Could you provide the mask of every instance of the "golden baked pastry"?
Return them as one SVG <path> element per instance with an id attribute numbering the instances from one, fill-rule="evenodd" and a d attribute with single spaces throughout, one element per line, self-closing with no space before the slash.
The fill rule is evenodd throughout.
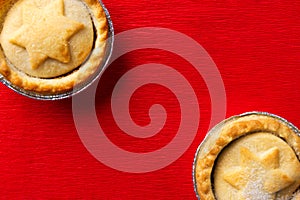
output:
<path id="1" fill-rule="evenodd" d="M 298 130 L 293 126 L 282 119 L 276 116 L 264 113 L 248 113 L 241 116 L 228 119 L 213 128 L 199 147 L 195 160 L 194 178 L 196 191 L 201 200 L 210 200 L 214 199 L 221 200 L 228 200 L 232 199 L 243 200 L 273 200 L 278 199 L 282 200 L 295 199 L 299 199 L 300 177 L 300 138 Z"/>
<path id="2" fill-rule="evenodd" d="M 104 56 L 108 34 L 108 25 L 106 15 L 101 5 L 98 0 L 0 0 L 0 28 L 1 32 L 0 41 L 1 46 L 0 53 L 0 73 L 9 81 L 14 85 L 25 90 L 36 92 L 43 94 L 57 94 L 73 89 L 73 87 L 84 82 L 96 71 Z"/>

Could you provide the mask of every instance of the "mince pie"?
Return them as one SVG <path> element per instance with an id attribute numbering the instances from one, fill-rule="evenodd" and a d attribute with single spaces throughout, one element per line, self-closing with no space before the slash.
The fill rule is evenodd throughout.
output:
<path id="1" fill-rule="evenodd" d="M 0 73 L 10 82 L 14 85 L 27 91 L 31 91 L 43 94 L 57 94 L 72 90 L 75 86 L 84 82 L 96 71 L 105 53 L 106 44 L 106 40 L 108 36 L 108 25 L 105 11 L 98 0 L 2 0 L 0 7 L 0 29 L 1 33 L 0 40 L 1 45 L 0 54 Z"/>
<path id="2" fill-rule="evenodd" d="M 299 199 L 300 175 L 300 138 L 298 129 L 283 119 L 274 115 L 263 113 L 248 113 L 246 114 L 228 119 L 213 128 L 203 142 L 199 147 L 195 160 L 194 178 L 195 182 L 195 189 L 201 200 L 213 200 L 211 199 L 224 200 L 234 199 L 241 200 L 277 200 Z"/>

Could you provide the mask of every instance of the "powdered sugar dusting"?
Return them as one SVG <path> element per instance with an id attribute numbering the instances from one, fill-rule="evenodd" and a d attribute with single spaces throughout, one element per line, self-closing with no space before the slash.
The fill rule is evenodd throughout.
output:
<path id="1" fill-rule="evenodd" d="M 255 181 L 251 181 L 247 184 L 245 189 L 242 194 L 244 199 L 247 200 L 270 200 L 275 199 L 273 194 L 269 194 L 265 191 L 263 189 L 263 182 L 259 179 Z"/>

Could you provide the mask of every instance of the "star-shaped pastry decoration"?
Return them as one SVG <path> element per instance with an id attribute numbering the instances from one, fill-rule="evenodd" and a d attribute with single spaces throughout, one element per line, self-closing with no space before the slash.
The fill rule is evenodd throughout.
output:
<path id="1" fill-rule="evenodd" d="M 239 191 L 240 199 L 247 199 L 251 198 L 255 196 L 262 199 L 272 199 L 275 195 L 275 193 L 281 190 L 294 183 L 295 180 L 291 178 L 280 169 L 280 163 L 279 150 L 276 146 L 258 155 L 253 154 L 250 150 L 244 147 L 240 147 L 240 155 L 239 166 L 234 167 L 225 172 L 225 175 L 223 176 L 224 180 Z"/>
<path id="2" fill-rule="evenodd" d="M 23 24 L 17 31 L 13 33 L 9 41 L 14 44 L 22 47 L 26 49 L 28 53 L 31 67 L 34 69 L 38 68 L 40 64 L 44 62 L 47 58 L 51 58 L 59 61 L 63 63 L 67 63 L 71 60 L 69 49 L 68 40 L 76 33 L 80 30 L 84 28 L 84 25 L 80 23 L 70 19 L 64 16 L 64 0 L 52 0 L 45 7 L 41 8 L 33 6 L 24 6 L 22 10 L 22 20 Z"/>

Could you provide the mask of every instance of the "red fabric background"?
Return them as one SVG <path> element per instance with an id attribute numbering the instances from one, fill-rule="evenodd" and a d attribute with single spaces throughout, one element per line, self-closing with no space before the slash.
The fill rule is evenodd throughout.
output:
<path id="1" fill-rule="evenodd" d="M 152 151 L 166 145 L 175 136 L 179 121 L 178 102 L 172 93 L 163 87 L 155 85 L 147 85 L 139 89 L 131 99 L 131 115 L 137 123 L 143 125 L 150 123 L 147 115 L 149 106 L 158 102 L 166 106 L 168 113 L 168 121 L 163 131 L 151 139 L 139 140 L 130 137 L 120 131 L 112 119 L 110 107 L 110 97 L 114 84 L 126 71 L 140 64 L 154 62 L 167 64 L 177 69 L 189 80 L 197 94 L 200 105 L 201 117 L 198 133 L 190 148 L 176 161 L 169 166 L 157 171 L 141 174 L 134 174 L 117 171 L 104 165 L 91 156 L 80 141 L 73 122 L 71 99 L 56 101 L 37 101 L 18 95 L 0 83 L 0 199 L 7 199 L 155 199 L 195 199 L 191 175 L 193 158 L 197 147 L 207 132 L 211 111 L 210 98 L 205 83 L 192 66 L 178 56 L 160 50 L 146 49 L 129 53 L 121 57 L 108 68 L 101 79 L 96 98 L 96 109 L 101 126 L 110 133 L 110 139 L 119 146 L 129 151 L 142 152 Z M 300 84 L 300 41 L 299 37 L 300 25 L 300 1 L 259 0 L 229 1 L 169 1 L 165 0 L 155 1 L 110 0 L 104 2 L 112 17 L 116 34 L 129 29 L 148 26 L 169 28 L 184 33 L 198 42 L 207 50 L 220 70 L 225 85 L 227 97 L 227 117 L 247 111 L 258 110 L 271 112 L 281 116 L 300 126 L 299 114 Z"/>

